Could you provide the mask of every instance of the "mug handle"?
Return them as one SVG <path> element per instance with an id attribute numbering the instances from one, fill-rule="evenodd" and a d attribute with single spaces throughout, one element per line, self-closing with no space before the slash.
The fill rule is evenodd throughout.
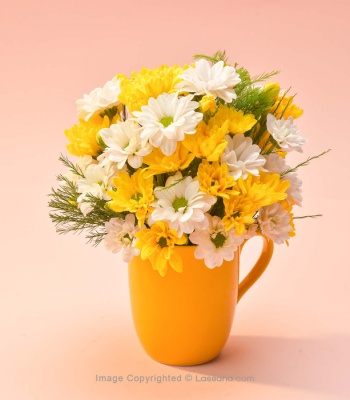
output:
<path id="1" fill-rule="evenodd" d="M 263 241 L 263 246 L 262 251 L 257 261 L 254 266 L 243 280 L 239 283 L 237 303 L 247 291 L 260 277 L 263 273 L 267 267 L 272 257 L 273 252 L 274 248 L 274 244 L 272 240 L 269 239 L 265 236 L 261 234 L 257 234 L 262 237 Z M 242 250 L 245 244 L 249 240 L 245 240 L 240 247 L 240 251 Z"/>

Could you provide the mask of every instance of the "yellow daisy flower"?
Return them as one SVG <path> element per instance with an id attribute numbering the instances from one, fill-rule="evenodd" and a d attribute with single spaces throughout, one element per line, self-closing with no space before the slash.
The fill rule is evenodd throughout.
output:
<path id="1" fill-rule="evenodd" d="M 219 161 L 222 155 L 224 150 L 228 143 L 225 139 L 225 136 L 228 132 L 228 121 L 224 122 L 223 126 L 215 126 L 211 128 L 202 121 L 197 125 L 196 134 L 190 135 L 186 135 L 184 141 L 182 142 L 185 147 L 190 151 L 198 158 L 205 158 L 209 161 Z"/>
<path id="2" fill-rule="evenodd" d="M 123 75 L 119 75 L 121 82 L 120 84 L 121 92 L 119 96 L 119 101 L 128 107 L 130 112 L 136 111 L 140 111 L 142 106 L 148 104 L 148 100 L 152 97 L 157 98 L 160 94 L 176 92 L 175 85 L 181 81 L 179 75 L 183 73 L 183 69 L 177 65 L 169 67 L 165 65 L 163 65 L 158 68 L 151 69 L 142 68 L 139 73 L 133 72 L 130 79 Z"/>
<path id="3" fill-rule="evenodd" d="M 153 177 L 146 178 L 144 175 L 144 170 L 140 169 L 130 177 L 127 172 L 119 171 L 118 176 L 113 179 L 113 184 L 117 189 L 116 191 L 110 190 L 106 193 L 113 199 L 108 202 L 108 206 L 114 211 L 119 212 L 123 212 L 128 211 L 135 214 L 138 221 L 138 225 L 142 227 L 146 218 L 153 209 L 150 205 L 154 200 L 153 189 Z"/>
<path id="4" fill-rule="evenodd" d="M 204 113 L 207 111 L 211 111 L 209 112 L 214 113 L 216 110 L 216 101 L 213 95 L 206 95 L 202 97 L 202 98 L 199 102 L 200 106 L 200 110 L 203 114 Z"/>
<path id="5" fill-rule="evenodd" d="M 187 242 L 187 237 L 183 235 L 179 238 L 176 230 L 170 229 L 167 223 L 162 221 L 157 221 L 148 229 L 144 229 L 136 232 L 136 236 L 138 239 L 136 243 L 136 247 L 141 250 L 140 256 L 142 260 L 149 259 L 154 270 L 157 270 L 162 277 L 166 275 L 168 264 L 177 272 L 183 272 L 183 265 L 181 256 L 175 250 L 175 245 L 185 245 Z"/>
<path id="6" fill-rule="evenodd" d="M 230 197 L 229 199 L 224 199 L 225 215 L 223 221 L 226 231 L 234 227 L 237 234 L 242 234 L 245 230 L 245 224 L 250 224 L 254 222 L 253 216 L 260 208 L 286 199 L 287 195 L 286 191 L 290 185 L 288 181 L 280 181 L 280 174 L 267 173 L 262 171 L 258 177 L 251 175 L 245 180 L 241 178 L 237 180 L 235 189 L 239 191 L 239 195 Z"/>
<path id="7" fill-rule="evenodd" d="M 295 104 L 293 104 L 293 100 L 294 96 L 284 97 L 279 95 L 280 91 L 280 87 L 278 83 L 268 82 L 264 87 L 265 90 L 274 90 L 276 93 L 275 101 L 273 105 L 270 109 L 270 112 L 277 118 L 275 119 L 280 119 L 283 112 L 283 117 L 286 121 L 291 115 L 295 119 L 299 117 L 303 114 L 303 110 Z"/>
<path id="8" fill-rule="evenodd" d="M 178 142 L 177 147 L 174 153 L 170 156 L 165 156 L 159 148 L 153 148 L 153 151 L 148 155 L 143 158 L 143 162 L 149 166 L 145 170 L 145 177 L 153 176 L 153 175 L 178 171 L 187 168 L 193 160 L 195 156 L 194 154 L 191 154 L 187 148 L 183 146 L 181 142 Z"/>
<path id="9" fill-rule="evenodd" d="M 229 121 L 228 129 L 230 134 L 242 134 L 248 131 L 255 125 L 257 121 L 253 114 L 244 114 L 242 110 L 237 111 L 232 107 L 228 107 L 224 105 L 220 105 L 216 114 L 210 119 L 209 124 L 210 127 L 217 126 L 221 126 L 226 122 L 224 121 Z"/>
<path id="10" fill-rule="evenodd" d="M 232 189 L 232 188 L 236 183 L 233 177 L 228 175 L 228 168 L 227 164 L 221 164 L 217 162 L 210 163 L 204 159 L 199 166 L 197 175 L 200 183 L 200 189 L 205 192 L 211 195 L 220 197 L 228 199 L 230 195 L 235 195 L 240 193 L 238 192 Z"/>
<path id="11" fill-rule="evenodd" d="M 67 149 L 72 155 L 81 156 L 88 155 L 92 156 L 96 156 L 100 154 L 103 149 L 99 146 L 97 134 L 102 128 L 106 128 L 110 126 L 110 121 L 107 115 L 103 119 L 101 117 L 97 115 L 92 117 L 88 121 L 80 120 L 78 125 L 75 125 L 71 128 L 64 131 L 65 134 L 70 143 L 67 144 Z"/>

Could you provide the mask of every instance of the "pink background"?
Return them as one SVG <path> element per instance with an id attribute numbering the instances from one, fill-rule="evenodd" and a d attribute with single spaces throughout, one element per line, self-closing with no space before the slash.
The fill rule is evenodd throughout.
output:
<path id="1" fill-rule="evenodd" d="M 55 400 L 141 398 L 200 399 L 349 399 L 349 292 L 349 141 L 349 1 L 291 1 L 178 0 L 174 2 L 157 0 L 139 1 L 1 1 L 0 25 L 1 75 L 0 97 L 2 158 L 1 206 L 0 335 L 0 397 L 7 400 Z M 125 73 L 162 64 L 189 63 L 194 53 L 210 53 L 225 48 L 230 60 L 246 67 L 254 74 L 275 69 L 283 71 L 277 79 L 284 88 L 292 87 L 305 114 L 298 122 L 301 133 L 310 140 L 303 155 L 292 156 L 292 164 L 332 147 L 330 154 L 299 171 L 304 182 L 304 207 L 295 214 L 323 213 L 323 219 L 296 221 L 297 233 L 289 247 L 277 246 L 273 260 L 265 274 L 239 304 L 231 336 L 223 353 L 214 363 L 190 368 L 178 368 L 158 364 L 145 355 L 134 333 L 128 298 L 127 268 L 116 255 L 85 245 L 84 237 L 58 237 L 48 217 L 47 194 L 55 183 L 54 176 L 63 170 L 57 160 L 66 143 L 63 130 L 76 122 L 75 100 L 120 72 Z M 95 383 L 95 375 L 184 375 L 193 376 L 254 376 L 254 382 L 191 382 L 138 384 L 133 382 Z M 259 244 L 256 238 L 245 253 L 242 269 L 247 272 L 257 254 Z"/>

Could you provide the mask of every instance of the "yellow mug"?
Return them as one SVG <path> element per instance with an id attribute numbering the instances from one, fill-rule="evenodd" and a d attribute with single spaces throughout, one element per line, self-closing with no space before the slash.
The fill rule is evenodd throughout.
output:
<path id="1" fill-rule="evenodd" d="M 184 262 L 183 273 L 177 273 L 169 267 L 166 276 L 161 277 L 157 271 L 153 269 L 149 261 L 136 256 L 129 264 L 129 280 L 131 307 L 135 328 L 139 339 L 145 351 L 155 360 L 161 363 L 180 366 L 187 366 L 205 363 L 210 361 L 219 355 L 229 337 L 236 305 L 245 292 L 257 281 L 268 265 L 273 253 L 273 242 L 262 235 L 264 242 L 262 252 L 257 262 L 242 282 L 239 284 L 239 258 L 242 247 L 236 251 L 234 260 L 229 262 L 225 261 L 222 266 L 211 269 L 206 267 L 203 260 L 199 260 L 194 257 L 195 246 L 179 246 L 175 249 L 181 256 Z"/>

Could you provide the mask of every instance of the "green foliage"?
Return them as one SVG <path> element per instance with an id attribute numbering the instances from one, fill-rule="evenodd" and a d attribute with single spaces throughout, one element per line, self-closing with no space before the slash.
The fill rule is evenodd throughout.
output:
<path id="1" fill-rule="evenodd" d="M 104 116 L 108 116 L 108 117 L 111 122 L 115 115 L 117 115 L 118 111 L 118 110 L 117 106 L 113 106 L 115 107 L 108 108 L 101 112 L 100 115 L 103 119 Z"/>
<path id="2" fill-rule="evenodd" d="M 249 113 L 254 115 L 256 119 L 260 119 L 263 115 L 267 113 L 270 108 L 274 103 L 276 97 L 276 93 L 277 89 L 271 88 L 266 89 L 258 87 L 254 87 L 249 85 L 244 88 L 240 94 L 230 105 L 231 106 L 238 110 L 242 110 L 245 114 Z"/>
<path id="3" fill-rule="evenodd" d="M 331 149 L 329 149 L 315 156 L 309 157 L 304 161 L 296 166 L 283 172 L 281 175 L 281 177 L 282 177 L 290 173 L 296 172 L 298 168 L 309 165 L 310 161 L 317 159 L 321 157 L 331 151 Z"/>
<path id="4" fill-rule="evenodd" d="M 267 73 L 263 73 L 252 78 L 251 82 L 252 84 L 264 81 L 280 73 L 280 71 L 274 71 Z"/>
<path id="5" fill-rule="evenodd" d="M 202 160 L 199 158 L 194 158 L 194 159 L 187 168 L 182 171 L 182 175 L 185 177 L 188 176 L 192 176 L 190 177 L 195 178 L 197 175 L 198 169 L 200 164 Z"/>
<path id="6" fill-rule="evenodd" d="M 125 213 L 117 213 L 111 210 L 107 205 L 106 201 L 100 199 L 88 194 L 86 199 L 91 205 L 93 209 L 90 213 L 84 216 L 78 208 L 77 201 L 79 194 L 76 190 L 76 185 L 60 174 L 57 178 L 61 184 L 57 189 L 52 189 L 48 206 L 53 210 L 49 215 L 51 219 L 55 224 L 57 233 L 64 234 L 71 232 L 76 233 L 80 233 L 86 230 L 86 238 L 95 245 L 98 245 L 106 234 L 104 227 L 105 223 L 114 217 L 125 217 Z"/>
<path id="7" fill-rule="evenodd" d="M 251 85 L 251 78 L 249 73 L 244 67 L 237 69 L 236 72 L 240 75 L 241 81 L 240 83 L 235 86 L 235 93 L 238 95 L 236 96 L 240 96 L 244 89 Z"/>
<path id="8" fill-rule="evenodd" d="M 194 55 L 193 58 L 196 59 L 206 59 L 206 60 L 211 62 L 214 64 L 218 62 L 218 61 L 222 61 L 225 63 L 227 63 L 227 57 L 225 51 L 222 51 L 218 50 L 213 56 L 209 56 L 201 54 Z"/>
<path id="9" fill-rule="evenodd" d="M 68 170 L 74 174 L 79 176 L 84 177 L 83 173 L 79 167 L 78 165 L 74 164 L 65 156 L 63 156 L 62 153 L 59 159 Z"/>

